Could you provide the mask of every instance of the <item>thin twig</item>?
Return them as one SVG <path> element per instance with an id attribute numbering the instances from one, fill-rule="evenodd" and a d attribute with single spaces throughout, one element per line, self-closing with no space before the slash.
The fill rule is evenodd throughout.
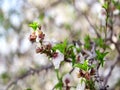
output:
<path id="1" fill-rule="evenodd" d="M 99 39 L 101 37 L 99 33 L 97 31 L 95 27 L 90 21 L 86 14 L 82 13 L 84 12 L 79 12 L 81 11 L 77 9 L 75 4 L 75 0 L 73 3 L 73 5 L 79 16 L 82 15 L 83 15 L 90 25 L 93 29 Z"/>
<path id="2" fill-rule="evenodd" d="M 102 37 L 99 35 L 101 34 L 99 34 L 94 26 L 90 21 L 88 17 L 84 14 L 82 14 L 86 19 L 95 32 L 98 38 Z"/>

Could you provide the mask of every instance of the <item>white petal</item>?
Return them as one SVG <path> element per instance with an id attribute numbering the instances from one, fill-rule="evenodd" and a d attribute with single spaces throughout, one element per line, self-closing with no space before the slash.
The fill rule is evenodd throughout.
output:
<path id="1" fill-rule="evenodd" d="M 58 55 L 55 59 L 54 57 L 52 61 L 55 68 L 55 69 L 59 69 L 60 64 L 64 59 L 64 55 L 58 50 L 55 51 L 59 54 Z"/>
<path id="2" fill-rule="evenodd" d="M 67 78 L 71 83 L 72 79 L 72 76 L 68 73 L 64 75 L 62 79 L 62 80 L 64 84 L 65 86 L 66 84 L 65 82 Z"/>
<path id="3" fill-rule="evenodd" d="M 76 90 L 85 90 L 85 83 L 83 81 L 82 83 L 78 83 L 77 88 L 76 86 Z"/>

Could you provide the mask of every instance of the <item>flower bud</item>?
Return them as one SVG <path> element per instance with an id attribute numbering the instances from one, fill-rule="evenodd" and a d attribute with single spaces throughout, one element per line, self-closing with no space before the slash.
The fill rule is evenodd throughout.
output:
<path id="1" fill-rule="evenodd" d="M 43 47 L 40 48 L 39 46 L 37 49 L 36 47 L 36 53 L 41 53 L 43 51 Z"/>
<path id="2" fill-rule="evenodd" d="M 86 72 L 85 74 L 85 78 L 88 80 L 90 80 L 90 76 L 89 72 Z"/>
<path id="3" fill-rule="evenodd" d="M 86 76 L 85 75 L 82 70 L 79 70 L 78 77 L 78 78 L 82 77 Z"/>
<path id="4" fill-rule="evenodd" d="M 41 30 L 41 26 L 38 26 L 39 30 Z"/>
<path id="5" fill-rule="evenodd" d="M 37 36 L 36 35 L 34 31 L 30 36 L 29 39 L 32 43 L 36 41 Z"/>
<path id="6" fill-rule="evenodd" d="M 43 40 L 45 36 L 45 33 L 44 35 L 42 31 L 38 36 L 41 40 Z"/>
<path id="7" fill-rule="evenodd" d="M 90 72 L 90 75 L 95 75 L 95 70 L 92 68 Z"/>

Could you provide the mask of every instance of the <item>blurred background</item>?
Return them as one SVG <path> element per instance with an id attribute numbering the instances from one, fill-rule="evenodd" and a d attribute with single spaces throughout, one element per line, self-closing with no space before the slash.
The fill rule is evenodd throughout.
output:
<path id="1" fill-rule="evenodd" d="M 40 66 L 44 65 L 48 65 L 49 62 L 47 57 L 44 55 L 37 54 L 35 53 L 35 49 L 36 45 L 32 44 L 29 40 L 29 36 L 32 30 L 29 26 L 30 23 L 34 21 L 38 22 L 42 25 L 42 29 L 45 34 L 48 41 L 59 42 L 63 41 L 66 37 L 70 41 L 82 39 L 87 34 L 91 35 L 92 37 L 96 37 L 96 35 L 93 29 L 92 25 L 96 26 L 94 27 L 100 26 L 104 26 L 105 24 L 105 15 L 103 14 L 104 10 L 102 8 L 102 4 L 104 0 L 98 0 L 101 1 L 95 0 L 0 0 L 0 90 L 2 90 L 7 86 L 9 82 L 18 76 L 22 75 L 23 74 L 28 70 L 31 68 L 37 68 Z M 14 85 L 10 87 L 10 90 L 24 90 L 28 88 L 30 88 L 33 90 L 52 90 L 57 81 L 56 76 L 54 70 L 49 69 L 51 70 L 45 71 L 43 70 L 40 74 L 31 75 L 23 79 L 18 81 L 17 84 Z M 118 64 L 113 71 L 113 73 L 110 78 L 108 83 L 110 86 L 110 88 L 114 88 L 114 90 L 120 90 L 120 64 Z M 105 66 L 107 67 L 101 69 L 101 73 L 104 77 L 108 73 L 112 60 L 114 60 L 117 54 L 117 52 L 114 48 L 114 44 L 113 47 L 111 44 L 111 56 L 108 58 L 110 59 L 109 64 Z M 117 18 L 116 20 L 115 33 L 120 33 L 120 17 L 119 15 L 120 11 L 115 9 L 114 14 Z M 69 70 L 70 65 L 68 64 L 66 65 L 65 66 L 66 70 L 62 70 L 62 72 L 67 72 L 67 68 Z M 71 90 L 75 90 L 74 88 Z"/>

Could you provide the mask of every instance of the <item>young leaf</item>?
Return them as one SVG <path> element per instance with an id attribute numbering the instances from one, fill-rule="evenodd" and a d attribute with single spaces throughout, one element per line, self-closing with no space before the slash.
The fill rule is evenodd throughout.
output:
<path id="1" fill-rule="evenodd" d="M 67 45 L 67 40 L 66 40 L 62 43 L 57 44 L 51 49 L 54 51 L 59 50 L 60 52 L 64 54 L 65 53 L 65 49 Z"/>
<path id="2" fill-rule="evenodd" d="M 105 44 L 103 39 L 101 38 L 95 38 L 94 40 L 97 46 L 101 47 L 102 48 L 108 47 L 105 45 Z"/>
<path id="3" fill-rule="evenodd" d="M 91 90 L 96 90 L 95 87 L 95 83 L 92 79 L 90 80 L 86 80 L 86 84 L 89 88 Z"/>
<path id="4" fill-rule="evenodd" d="M 108 7 L 108 2 L 106 2 L 103 4 L 103 8 L 107 9 Z"/>
<path id="5" fill-rule="evenodd" d="M 74 67 L 77 67 L 85 71 L 86 71 L 90 68 L 88 64 L 88 60 L 85 60 L 83 64 L 79 63 L 75 64 Z"/>
<path id="6" fill-rule="evenodd" d="M 93 65 L 89 65 L 88 62 L 88 60 L 85 60 L 83 64 L 79 63 L 78 63 L 73 66 L 81 69 L 85 71 L 89 71 L 88 70 L 95 67 L 94 63 Z"/>
<path id="7" fill-rule="evenodd" d="M 34 30 L 35 32 L 38 26 L 38 23 L 36 22 L 34 22 L 28 25 Z"/>
<path id="8" fill-rule="evenodd" d="M 66 49 L 66 56 L 67 58 L 71 58 L 72 60 L 72 66 L 75 64 L 76 60 L 76 56 L 74 52 L 75 46 L 73 45 L 69 45 Z M 68 53 L 69 51 L 69 55 Z M 67 53 L 67 51 L 68 51 L 68 52 Z"/>
<path id="9" fill-rule="evenodd" d="M 74 65 L 76 61 L 76 57 L 73 51 L 72 51 L 69 57 L 72 59 L 72 67 Z"/>
<path id="10" fill-rule="evenodd" d="M 58 82 L 55 86 L 54 88 L 56 89 L 60 88 L 58 89 L 61 90 L 63 85 L 62 82 Z"/>
<path id="11" fill-rule="evenodd" d="M 96 59 L 99 60 L 100 63 L 103 68 L 104 62 L 105 61 L 104 58 L 108 53 L 109 52 L 103 52 L 103 53 L 98 50 L 96 50 Z"/>
<path id="12" fill-rule="evenodd" d="M 84 64 L 78 63 L 73 66 L 81 69 L 83 69 L 82 65 Z"/>
<path id="13" fill-rule="evenodd" d="M 81 78 L 81 82 L 80 80 L 81 84 L 84 82 L 86 83 L 86 79 L 85 78 Z"/>

